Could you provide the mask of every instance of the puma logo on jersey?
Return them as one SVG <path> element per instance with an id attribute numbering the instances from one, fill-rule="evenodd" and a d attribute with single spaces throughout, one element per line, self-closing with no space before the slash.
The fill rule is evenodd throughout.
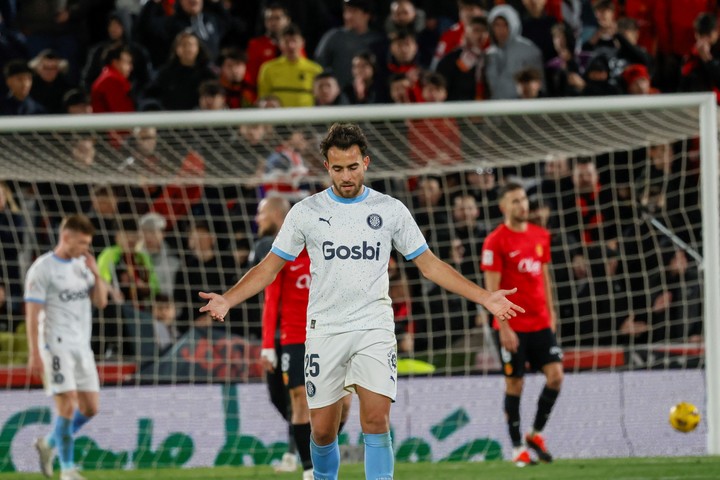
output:
<path id="1" fill-rule="evenodd" d="M 330 226 L 331 226 L 330 221 L 332 217 L 330 217 L 327 219 L 320 217 L 319 216 L 319 221 L 324 222 L 325 222 Z"/>

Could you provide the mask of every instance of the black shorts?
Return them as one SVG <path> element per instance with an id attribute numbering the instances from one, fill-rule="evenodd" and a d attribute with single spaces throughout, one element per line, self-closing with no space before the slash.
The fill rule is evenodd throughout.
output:
<path id="1" fill-rule="evenodd" d="M 503 372 L 506 377 L 513 377 L 520 378 L 525 374 L 526 368 L 526 363 L 530 365 L 530 371 L 540 371 L 545 365 L 555 362 L 562 362 L 562 352 L 557 343 L 555 333 L 549 328 L 533 332 L 516 332 L 519 342 L 516 353 L 512 353 L 507 351 L 502 347 L 500 342 L 499 331 L 495 330 L 495 338 L 500 356 L 500 360 L 503 366 Z"/>
<path id="2" fill-rule="evenodd" d="M 300 386 L 304 387 L 305 383 L 304 366 L 305 346 L 303 342 L 300 344 L 294 344 L 281 346 L 282 352 L 280 360 L 283 381 L 286 387 L 290 389 Z"/>

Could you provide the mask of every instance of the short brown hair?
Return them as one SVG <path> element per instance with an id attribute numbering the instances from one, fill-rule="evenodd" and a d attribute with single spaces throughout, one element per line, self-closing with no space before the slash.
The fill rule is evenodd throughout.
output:
<path id="1" fill-rule="evenodd" d="M 327 155 L 330 148 L 336 147 L 342 150 L 347 150 L 354 145 L 358 146 L 363 157 L 365 157 L 368 147 L 367 139 L 363 131 L 357 124 L 349 123 L 335 123 L 330 128 L 326 136 L 322 141 L 320 145 L 322 155 L 327 159 Z"/>
<path id="2" fill-rule="evenodd" d="M 498 193 L 498 199 L 501 200 L 506 194 L 517 190 L 521 190 L 525 191 L 525 188 L 519 183 L 511 181 L 507 183 L 502 187 L 500 189 Z"/>
<path id="3" fill-rule="evenodd" d="M 95 234 L 95 229 L 91 221 L 87 216 L 80 214 L 75 214 L 64 218 L 60 226 L 60 230 L 63 231 L 67 230 L 91 236 Z"/>
<path id="4" fill-rule="evenodd" d="M 542 81 L 542 75 L 540 71 L 535 68 L 529 67 L 531 68 L 526 68 L 519 71 L 514 75 L 515 82 L 520 84 L 527 83 L 534 81 Z"/>

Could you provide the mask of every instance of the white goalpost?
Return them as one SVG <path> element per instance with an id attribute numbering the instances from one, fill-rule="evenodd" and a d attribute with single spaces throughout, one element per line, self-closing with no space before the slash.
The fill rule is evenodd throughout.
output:
<path id="1" fill-rule="evenodd" d="M 498 223 L 495 189 L 500 182 L 520 181 L 545 213 L 553 238 L 553 262 L 558 304 L 563 316 L 557 337 L 566 354 L 565 368 L 584 391 L 559 400 L 580 419 L 586 401 L 618 385 L 617 408 L 643 408 L 637 393 L 660 398 L 645 422 L 667 423 L 668 401 L 704 401 L 702 431 L 706 433 L 701 453 L 720 455 L 720 175 L 716 97 L 710 93 L 486 102 L 281 109 L 0 118 L 0 186 L 6 190 L 17 226 L 11 244 L 0 244 L 0 281 L 14 306 L 5 332 L 0 316 L 0 399 L 17 400 L 17 413 L 26 407 L 36 385 L 22 373 L 25 360 L 19 293 L 28 263 L 54 243 L 59 219 L 70 213 L 88 213 L 99 228 L 95 245 L 113 245 L 115 234 L 152 212 L 164 216 L 166 248 L 178 261 L 168 278 L 159 268 L 156 289 L 143 298 L 133 286 L 113 310 L 98 314 L 93 343 L 105 385 L 110 388 L 111 404 L 134 410 L 180 398 L 201 409 L 206 394 L 221 403 L 225 417 L 211 418 L 208 425 L 234 425 L 227 417 L 233 412 L 239 428 L 242 402 L 235 383 L 259 383 L 263 376 L 257 364 L 260 323 L 258 299 L 232 311 L 230 321 L 211 329 L 197 316 L 196 291 L 225 289 L 249 268 L 248 255 L 257 239 L 253 216 L 260 197 L 280 193 L 294 200 L 328 186 L 317 144 L 332 122 L 359 122 L 370 142 L 369 186 L 399 198 L 412 210 L 435 252 L 475 281 L 483 281 L 478 267 L 481 237 Z M 453 398 L 455 388 L 469 389 L 480 378 L 486 403 L 469 398 L 448 405 L 434 425 L 407 414 L 408 439 L 425 438 L 438 459 L 457 455 L 442 435 L 426 433 L 473 425 L 471 409 L 501 408 L 492 395 L 499 371 L 484 313 L 427 283 L 399 258 L 389 292 L 395 305 L 400 358 L 432 364 L 435 373 L 411 373 L 403 385 L 408 398 Z M 585 160 L 597 165 L 614 233 L 596 226 L 595 239 L 584 241 L 587 225 L 568 222 L 568 210 L 585 208 L 572 200 L 572 167 Z M 165 294 L 177 304 L 178 343 L 158 350 L 146 321 L 156 294 Z M 622 428 L 607 427 L 625 438 L 598 455 L 645 455 L 653 449 L 632 444 L 646 432 L 653 436 L 660 428 L 637 427 L 625 410 L 602 425 L 623 422 Z M 675 373 L 703 376 L 705 399 L 690 391 L 667 393 Z M 673 167 L 651 180 L 651 151 L 661 145 Z M 269 460 L 276 453 L 269 447 L 283 441 L 281 428 L 264 431 L 257 427 Z M 302 156 L 302 168 L 270 169 L 269 157 Z M 462 199 L 471 199 L 477 235 L 462 229 Z M 468 441 L 464 458 L 492 458 L 491 447 Z M 651 332 L 629 334 L 620 327 L 625 318 L 642 318 Z M 208 238 L 215 255 L 211 261 L 195 259 L 199 237 Z M 676 277 L 668 266 L 678 251 L 689 274 Z M 652 206 L 651 187 L 662 190 L 664 198 Z M 244 417 L 243 428 L 252 428 L 262 415 Z M 655 382 L 648 391 L 638 384 L 646 373 Z M 264 400 L 264 390 L 248 384 L 248 393 Z M 505 428 L 501 420 L 478 429 L 484 431 Z M 158 417 L 176 420 L 177 412 L 161 411 Z M 550 173 L 557 158 L 567 171 Z M 4 471 L 2 454 L 11 448 L 0 443 L 0 472 Z M 416 408 L 400 399 L 396 408 Z M 676 436 L 666 447 L 670 450 L 681 441 Z M 119 291 L 128 286 L 113 277 Z M 36 411 L 26 415 L 41 424 Z M 12 457 L 17 470 L 26 464 Z M 695 447 L 679 454 L 696 454 Z"/>

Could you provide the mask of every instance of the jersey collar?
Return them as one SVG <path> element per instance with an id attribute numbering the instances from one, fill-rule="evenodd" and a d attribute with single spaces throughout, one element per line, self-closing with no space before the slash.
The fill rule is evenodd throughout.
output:
<path id="1" fill-rule="evenodd" d="M 332 200 L 340 203 L 347 204 L 359 203 L 366 199 L 370 193 L 370 189 L 366 186 L 364 186 L 362 194 L 356 197 L 352 198 L 344 198 L 337 195 L 333 192 L 332 187 L 329 187 L 327 190 L 328 194 Z"/>
<path id="2" fill-rule="evenodd" d="M 73 260 L 71 259 L 65 259 L 63 258 L 58 256 L 57 254 L 53 252 L 52 255 L 52 256 L 55 260 L 60 262 L 63 263 L 69 263 Z"/>

